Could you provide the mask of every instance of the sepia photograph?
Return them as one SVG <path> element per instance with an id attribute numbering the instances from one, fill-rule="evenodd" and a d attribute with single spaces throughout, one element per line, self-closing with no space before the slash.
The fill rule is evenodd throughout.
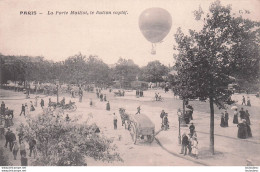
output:
<path id="1" fill-rule="evenodd" d="M 0 0 L 0 160 L 1 172 L 24 172 L 32 167 L 40 167 L 44 170 L 48 167 L 84 167 L 86 171 L 88 166 L 99 167 L 130 167 L 150 166 L 171 167 L 167 171 L 174 170 L 174 167 L 226 167 L 232 166 L 243 167 L 242 171 L 257 171 L 260 163 L 260 0 L 98 0 Z"/>

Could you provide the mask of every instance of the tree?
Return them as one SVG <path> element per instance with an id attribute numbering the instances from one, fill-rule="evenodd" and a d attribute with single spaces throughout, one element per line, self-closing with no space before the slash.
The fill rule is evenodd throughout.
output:
<path id="1" fill-rule="evenodd" d="M 96 160 L 109 161 L 107 162 L 118 161 L 122 161 L 119 155 L 116 151 L 115 145 L 112 145 L 112 140 L 108 139 L 102 135 L 95 132 L 97 128 L 96 124 L 89 125 L 87 122 L 79 124 L 80 117 L 75 118 L 68 122 L 62 115 L 57 114 L 55 118 L 51 112 L 45 112 L 44 114 L 40 114 L 35 117 L 30 116 L 27 120 L 27 124 L 21 124 L 18 130 L 24 134 L 24 139 L 28 142 L 34 137 L 37 141 L 37 150 L 38 154 L 37 158 L 33 163 L 33 165 L 42 166 L 83 166 L 87 165 L 84 157 L 91 157 Z"/>
<path id="2" fill-rule="evenodd" d="M 114 69 L 114 79 L 119 80 L 122 86 L 125 87 L 129 86 L 130 84 L 130 82 L 135 81 L 138 74 L 140 70 L 140 69 L 131 59 L 125 60 L 127 59 L 120 58 L 116 64 L 115 68 Z"/>
<path id="3" fill-rule="evenodd" d="M 236 74 L 237 76 L 242 77 L 241 70 L 245 68 L 241 62 L 242 61 L 246 61 L 252 68 L 247 68 L 250 78 L 254 78 L 258 77 L 253 73 L 259 67 L 259 23 L 246 20 L 241 20 L 245 28 L 251 28 L 243 31 L 233 23 L 237 23 L 239 18 L 231 15 L 231 6 L 222 6 L 219 1 L 215 1 L 209 8 L 209 12 L 203 20 L 203 28 L 199 31 L 190 30 L 188 35 L 184 35 L 180 28 L 175 35 L 175 37 L 177 44 L 176 48 L 179 52 L 177 56 L 175 65 L 178 74 L 176 80 L 175 90 L 179 95 L 185 99 L 191 99 L 198 98 L 203 101 L 208 99 L 210 106 L 210 149 L 213 155 L 214 153 L 214 103 L 220 108 L 225 108 L 224 104 L 230 97 L 232 93 L 227 88 L 228 84 L 232 82 L 231 76 Z M 247 59 L 241 55 L 247 52 L 237 46 L 240 44 L 239 39 L 243 39 L 243 42 L 246 42 L 253 47 L 249 48 L 255 56 Z M 251 64 L 257 61 L 258 62 L 255 66 Z M 234 51 L 239 49 L 240 54 Z M 252 31 L 254 27 L 258 32 Z M 252 35 L 249 37 L 245 37 L 244 34 L 247 35 Z M 251 39 L 255 36 L 258 39 Z M 236 37 L 233 33 L 237 33 Z"/>
<path id="4" fill-rule="evenodd" d="M 150 62 L 143 68 L 142 69 L 142 77 L 145 81 L 150 82 L 162 82 L 163 80 L 163 76 L 166 76 L 168 73 L 168 68 L 162 64 L 157 60 L 155 61 Z"/>

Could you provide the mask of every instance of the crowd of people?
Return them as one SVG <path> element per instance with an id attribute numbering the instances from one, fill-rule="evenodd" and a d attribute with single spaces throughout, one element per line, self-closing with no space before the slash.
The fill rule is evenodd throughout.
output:
<path id="1" fill-rule="evenodd" d="M 233 124 L 237 125 L 238 128 L 237 137 L 241 139 L 245 139 L 251 137 L 252 137 L 252 133 L 250 125 L 251 125 L 250 116 L 249 111 L 246 109 L 245 111 L 243 107 L 242 106 L 239 112 L 237 106 L 233 106 L 232 109 L 234 110 L 233 117 Z M 220 126 L 223 127 L 229 127 L 229 122 L 228 124 L 229 119 L 229 115 L 227 111 L 225 110 L 224 114 L 222 111 L 221 116 Z M 242 98 L 242 105 L 251 106 L 250 98 L 248 96 L 247 100 L 247 104 L 244 95 Z"/>
<path id="2" fill-rule="evenodd" d="M 189 155 L 194 156 L 197 160 L 198 158 L 198 143 L 197 134 L 195 130 L 195 127 L 193 123 L 191 123 L 191 125 L 189 127 L 190 133 L 188 135 L 184 132 L 182 136 L 181 143 L 181 153 L 179 154 L 184 154 L 184 156 L 188 154 Z"/>

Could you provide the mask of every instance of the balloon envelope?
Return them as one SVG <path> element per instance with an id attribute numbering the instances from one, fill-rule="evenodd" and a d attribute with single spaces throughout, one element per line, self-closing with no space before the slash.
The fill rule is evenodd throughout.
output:
<path id="1" fill-rule="evenodd" d="M 157 43 L 161 41 L 166 37 L 170 30 L 172 25 L 172 18 L 169 12 L 164 9 L 160 8 L 149 8 L 142 12 L 139 18 L 139 27 L 142 33 L 147 40 L 152 43 Z"/>

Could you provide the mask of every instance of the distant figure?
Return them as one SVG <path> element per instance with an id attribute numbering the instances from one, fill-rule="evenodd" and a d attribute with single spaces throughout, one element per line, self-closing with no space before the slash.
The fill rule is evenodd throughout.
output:
<path id="1" fill-rule="evenodd" d="M 6 149 L 9 143 L 10 146 L 10 132 L 11 134 L 10 128 L 8 128 L 6 133 L 5 134 L 6 144 L 5 142 L 5 147 Z"/>
<path id="2" fill-rule="evenodd" d="M 41 107 L 42 109 L 44 106 L 44 100 L 42 98 L 40 103 Z"/>
<path id="3" fill-rule="evenodd" d="M 155 100 L 158 101 L 158 95 L 155 91 Z"/>
<path id="4" fill-rule="evenodd" d="M 60 103 L 62 107 L 63 106 L 65 105 L 65 98 L 64 96 Z"/>
<path id="5" fill-rule="evenodd" d="M 163 109 L 160 115 L 161 120 L 162 118 L 162 124 L 163 122 L 163 118 L 165 115 L 166 114 L 164 110 Z"/>
<path id="6" fill-rule="evenodd" d="M 168 115 L 166 112 L 163 118 L 163 126 L 165 130 L 169 129 L 169 126 Z"/>
<path id="7" fill-rule="evenodd" d="M 233 122 L 234 124 L 238 124 L 238 112 L 236 108 L 234 112 Z"/>
<path id="8" fill-rule="evenodd" d="M 1 115 L 4 115 L 5 113 L 5 105 L 4 101 L 2 101 L 1 106 Z"/>
<path id="9" fill-rule="evenodd" d="M 21 117 L 22 113 L 23 113 L 25 117 L 25 107 L 23 103 L 22 106 L 20 115 Z"/>
<path id="10" fill-rule="evenodd" d="M 70 115 L 66 114 L 66 122 L 69 122 L 70 120 L 69 116 Z"/>
<path id="11" fill-rule="evenodd" d="M 229 127 L 228 126 L 229 115 L 226 110 L 224 115 L 225 119 L 225 127 Z"/>
<path id="12" fill-rule="evenodd" d="M 18 151 L 19 151 L 19 146 L 17 142 L 18 141 L 14 141 L 14 145 L 12 151 L 14 158 L 14 160 L 16 160 Z"/>
<path id="13" fill-rule="evenodd" d="M 192 122 L 189 128 L 191 136 L 192 137 L 194 133 L 195 127 L 193 123 Z"/>
<path id="14" fill-rule="evenodd" d="M 49 98 L 48 106 L 50 107 L 51 105 L 51 98 Z"/>
<path id="15" fill-rule="evenodd" d="M 21 157 L 23 154 L 26 155 L 26 150 L 24 142 L 22 141 L 20 145 L 20 153 Z"/>
<path id="16" fill-rule="evenodd" d="M 110 111 L 110 105 L 109 100 L 106 105 L 106 110 L 109 111 Z"/>
<path id="17" fill-rule="evenodd" d="M 247 106 L 251 106 L 250 98 L 248 96 L 247 99 Z"/>
<path id="18" fill-rule="evenodd" d="M 30 152 L 29 157 L 31 157 L 32 153 L 34 154 L 34 158 L 36 158 L 36 140 L 35 139 L 31 139 L 29 142 L 29 148 Z"/>
<path id="19" fill-rule="evenodd" d="M 93 104 L 92 99 L 90 99 L 90 106 L 94 105 Z"/>
<path id="20" fill-rule="evenodd" d="M 115 112 L 113 118 L 114 130 L 118 129 L 117 128 L 117 115 L 116 117 Z"/>
<path id="21" fill-rule="evenodd" d="M 103 94 L 101 92 L 100 96 L 100 100 L 102 103 L 103 99 Z"/>
<path id="22" fill-rule="evenodd" d="M 242 105 L 246 105 L 246 101 L 244 96 L 243 95 L 242 101 Z"/>
<path id="23" fill-rule="evenodd" d="M 220 125 L 221 127 L 225 127 L 225 119 L 223 111 L 221 114 L 221 121 Z"/>
<path id="24" fill-rule="evenodd" d="M 13 134 L 12 130 L 10 130 L 9 139 L 10 139 L 9 142 L 10 150 L 11 152 L 14 144 L 14 141 L 16 141 L 16 137 L 14 133 Z"/>
<path id="25" fill-rule="evenodd" d="M 104 94 L 104 101 L 107 101 L 106 96 L 106 94 Z"/>
<path id="26" fill-rule="evenodd" d="M 140 111 L 141 109 L 139 105 L 137 108 L 137 113 L 135 114 L 140 114 Z"/>
<path id="27" fill-rule="evenodd" d="M 32 101 L 30 101 L 30 111 L 35 111 L 35 109 L 33 105 Z"/>
<path id="28" fill-rule="evenodd" d="M 242 122 L 237 125 L 238 127 L 238 132 L 237 137 L 242 139 L 246 139 L 248 136 L 246 122 L 243 118 Z"/>
<path id="29" fill-rule="evenodd" d="M 245 119 L 245 112 L 243 108 L 241 108 L 240 113 L 240 117 L 241 121 L 243 119 Z"/>

